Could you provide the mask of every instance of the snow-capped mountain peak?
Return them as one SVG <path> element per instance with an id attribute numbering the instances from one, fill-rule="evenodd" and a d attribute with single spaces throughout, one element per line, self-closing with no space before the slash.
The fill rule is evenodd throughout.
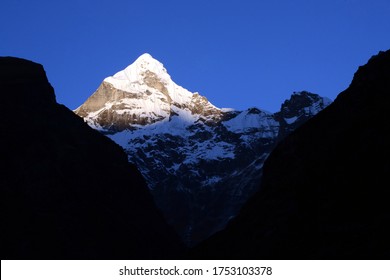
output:
<path id="1" fill-rule="evenodd" d="M 196 93 L 192 93 L 186 89 L 178 85 L 173 81 L 161 62 L 155 59 L 149 54 L 143 54 L 133 63 L 124 69 L 109 77 L 105 78 L 103 82 L 94 94 L 81 106 L 75 110 L 77 114 L 85 118 L 90 125 L 100 130 L 109 130 L 107 131 L 139 128 L 138 125 L 146 125 L 162 121 L 167 122 L 174 116 L 178 116 L 187 120 L 189 113 L 195 121 L 199 118 L 205 120 L 216 119 L 220 118 L 222 111 L 213 105 L 204 97 Z"/>
<path id="2" fill-rule="evenodd" d="M 124 69 L 118 72 L 114 75 L 107 78 L 103 80 L 112 84 L 117 88 L 127 91 L 133 89 L 126 86 L 130 83 L 139 83 L 143 81 L 146 75 L 150 72 L 166 83 L 170 82 L 171 78 L 164 67 L 162 63 L 155 59 L 149 54 L 145 53 L 139 57 L 136 61 Z"/>
<path id="3" fill-rule="evenodd" d="M 172 101 L 179 103 L 184 103 L 189 102 L 192 96 L 192 93 L 173 82 L 170 76 L 162 63 L 155 59 L 149 54 L 145 53 L 139 57 L 136 61 L 123 70 L 118 72 L 114 75 L 106 78 L 104 82 L 110 83 L 114 88 L 131 93 L 146 93 L 150 96 L 152 94 L 165 95 L 170 103 Z"/>
<path id="4" fill-rule="evenodd" d="M 110 77 L 106 78 L 94 94 L 81 106 L 75 112 L 82 117 L 92 127 L 98 129 L 124 148 L 128 155 L 128 160 L 136 165 L 145 178 L 158 206 L 163 212 L 168 222 L 173 225 L 187 244 L 193 244 L 200 241 L 224 227 L 231 217 L 235 216 L 248 198 L 257 190 L 261 175 L 261 169 L 268 155 L 279 140 L 327 106 L 328 100 L 308 92 L 296 93 L 282 104 L 280 112 L 272 113 L 254 108 L 242 111 L 231 109 L 220 109 L 211 104 L 206 98 L 198 93 L 192 93 L 174 83 L 162 63 L 145 53 L 129 66 Z"/>

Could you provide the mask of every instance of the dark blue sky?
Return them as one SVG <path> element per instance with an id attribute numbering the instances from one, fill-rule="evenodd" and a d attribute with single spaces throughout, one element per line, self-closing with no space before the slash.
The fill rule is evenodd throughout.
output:
<path id="1" fill-rule="evenodd" d="M 104 78 L 121 70 L 134 61 L 141 54 L 147 52 L 163 63 L 176 83 L 192 91 L 198 91 L 218 107 L 229 107 L 243 109 L 253 106 L 276 112 L 282 103 L 293 91 L 308 90 L 334 99 L 337 94 L 348 86 L 358 66 L 366 63 L 371 55 L 390 48 L 390 0 L 332 0 L 324 1 L 282 0 L 278 1 L 252 0 L 233 0 L 217 1 L 209 0 L 183 1 L 176 0 L 156 1 L 110 0 L 82 1 L 72 0 L 60 1 L 2 0 L 0 11 L 0 55 L 23 57 L 43 64 L 50 81 L 55 88 L 58 102 L 74 109 L 93 93 Z"/>

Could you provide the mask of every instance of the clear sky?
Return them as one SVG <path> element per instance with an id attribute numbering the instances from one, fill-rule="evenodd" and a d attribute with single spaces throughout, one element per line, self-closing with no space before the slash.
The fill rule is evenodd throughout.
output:
<path id="1" fill-rule="evenodd" d="M 0 56 L 16 56 L 32 60 L 44 65 L 49 79 L 55 89 L 58 102 L 74 109 L 83 103 L 96 89 L 105 77 L 112 75 L 130 64 L 140 55 L 146 52 L 162 62 L 175 82 L 193 92 L 198 91 L 217 106 L 244 109 L 255 106 L 273 112 L 278 110 L 281 103 L 295 91 L 307 90 L 334 99 L 338 93 L 348 86 L 358 66 L 365 64 L 372 55 L 390 48 L 390 0 L 278 0 L 150 0 L 146 1 L 138 0 L 65 0 L 2 0 L 0 6 Z"/>

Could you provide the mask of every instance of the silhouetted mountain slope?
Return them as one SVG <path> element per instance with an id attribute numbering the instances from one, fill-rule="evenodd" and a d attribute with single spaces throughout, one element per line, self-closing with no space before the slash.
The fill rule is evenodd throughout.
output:
<path id="1" fill-rule="evenodd" d="M 290 259 L 376 259 L 390 258 L 390 233 L 389 229 L 390 219 L 389 201 L 390 193 L 389 183 L 390 165 L 390 124 L 388 115 L 390 100 L 390 50 L 372 57 L 366 65 L 359 68 L 349 88 L 340 94 L 332 104 L 295 131 L 277 146 L 265 163 L 261 190 L 249 201 L 237 217 L 226 229 L 213 237 L 194 250 L 193 255 L 199 258 Z"/>
<path id="2" fill-rule="evenodd" d="M 64 106 L 56 103 L 54 92 L 41 65 L 22 59 L 3 57 L 0 60 L 0 72 L 1 108 L 0 127 L 2 134 L 0 142 L 0 162 L 1 174 L 0 178 L 2 214 L 1 229 L 1 259 L 8 259 L 69 259 L 116 259 L 173 258 L 181 248 L 175 234 L 166 224 L 155 206 L 142 177 L 135 167 L 128 163 L 126 155 L 118 145 L 91 128 L 80 118 Z"/>

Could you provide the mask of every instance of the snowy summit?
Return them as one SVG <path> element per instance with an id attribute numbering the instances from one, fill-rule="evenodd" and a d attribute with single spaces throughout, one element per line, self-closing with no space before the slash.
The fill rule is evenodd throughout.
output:
<path id="1" fill-rule="evenodd" d="M 75 110 L 76 113 L 85 118 L 91 126 L 101 130 L 136 128 L 140 125 L 150 124 L 161 121 L 168 121 L 170 117 L 179 116 L 188 120 L 189 116 L 195 121 L 199 118 L 209 119 L 210 115 L 217 118 L 221 115 L 221 110 L 213 105 L 197 93 L 192 93 L 173 82 L 170 76 L 162 63 L 155 59 L 149 54 L 143 54 L 133 63 L 121 71 L 112 76 L 105 78 L 103 82 L 95 93 L 81 106 Z"/>
<path id="2" fill-rule="evenodd" d="M 110 77 L 103 80 L 111 84 L 116 88 L 128 92 L 136 92 L 141 93 L 151 88 L 156 94 L 159 90 L 164 92 L 164 88 L 168 91 L 171 98 L 177 102 L 188 102 L 193 94 L 174 83 L 161 62 L 155 59 L 149 54 L 145 53 L 138 58 L 135 62 L 123 70 Z M 159 85 L 155 84 L 153 85 L 151 80 L 154 78 L 159 80 Z M 155 86 L 161 86 L 156 88 Z"/>

